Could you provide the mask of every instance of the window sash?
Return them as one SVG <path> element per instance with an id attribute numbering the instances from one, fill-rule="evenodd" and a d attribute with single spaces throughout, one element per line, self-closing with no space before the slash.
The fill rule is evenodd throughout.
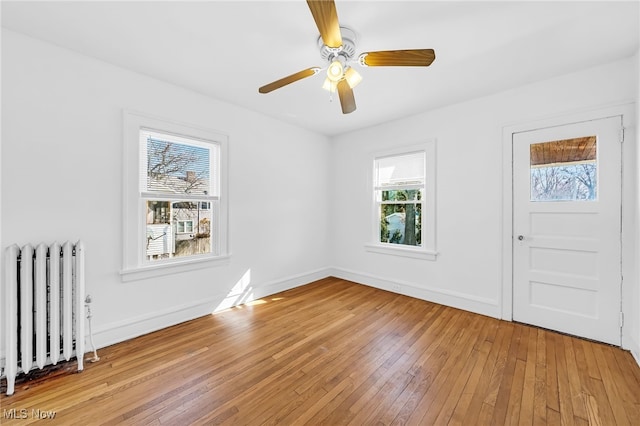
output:
<path id="1" fill-rule="evenodd" d="M 184 256 L 155 259 L 149 259 L 147 255 L 146 244 L 141 246 L 140 258 L 142 265 L 146 266 L 168 264 L 186 260 L 220 256 L 220 235 L 221 229 L 220 200 L 210 200 L 210 209 L 205 210 L 206 213 L 211 215 L 210 236 L 210 249 L 209 253 L 195 254 Z M 146 216 L 140 213 L 140 229 L 139 238 L 142 242 L 147 240 L 147 229 Z M 166 225 L 175 227 L 177 235 L 187 233 L 186 228 L 184 232 L 178 232 L 178 222 L 186 222 L 190 220 L 173 220 Z M 174 198 L 163 200 L 155 196 L 152 200 L 165 201 L 170 201 L 171 203 L 183 201 L 183 198 Z M 140 212 L 146 211 L 146 204 L 149 199 L 140 199 Z M 195 228 L 195 222 L 193 228 Z"/>
<path id="2" fill-rule="evenodd" d="M 156 190 L 151 190 L 148 186 L 148 150 L 147 143 L 149 138 L 156 140 L 201 148 L 208 151 L 209 160 L 207 165 L 208 169 L 208 194 L 195 194 L 195 197 L 212 196 L 219 196 L 220 192 L 220 156 L 221 146 L 217 141 L 204 140 L 196 137 L 179 135 L 175 133 L 163 131 L 157 131 L 143 126 L 139 130 L 139 187 L 141 193 L 166 194 L 171 194 L 183 196 L 192 195 L 187 193 Z"/>
<path id="3" fill-rule="evenodd" d="M 417 183 L 423 183 L 426 172 L 426 151 L 421 150 L 403 152 L 395 154 L 379 156 L 374 159 L 374 187 L 406 186 Z M 396 167 L 398 173 L 396 174 Z"/>

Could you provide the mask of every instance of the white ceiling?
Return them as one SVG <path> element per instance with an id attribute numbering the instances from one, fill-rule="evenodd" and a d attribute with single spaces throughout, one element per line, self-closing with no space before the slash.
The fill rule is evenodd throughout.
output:
<path id="1" fill-rule="evenodd" d="M 314 66 L 324 66 L 317 47 L 318 32 L 305 0 L 292 1 L 96 2 L 2 2 L 2 23 L 4 27 L 155 78 L 181 86 L 328 135 L 335 135 L 439 107 L 634 55 L 639 49 L 639 5 L 638 1 L 616 2 L 570 1 L 566 2 L 350 1 L 336 0 L 340 24 L 352 28 L 357 35 L 356 51 L 426 48 L 435 48 L 436 58 L 431 67 L 356 67 L 365 80 L 354 90 L 358 110 L 348 115 L 342 115 L 337 97 L 330 103 L 329 93 L 321 89 L 323 75 L 316 75 L 267 94 L 258 94 L 258 87 L 298 71 Z"/>

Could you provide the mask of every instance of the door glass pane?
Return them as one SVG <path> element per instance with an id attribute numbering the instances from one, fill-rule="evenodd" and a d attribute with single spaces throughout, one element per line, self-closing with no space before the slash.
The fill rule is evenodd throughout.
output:
<path id="1" fill-rule="evenodd" d="M 592 201 L 597 200 L 597 144 L 595 135 L 594 136 L 532 144 L 530 146 L 530 185 L 531 189 L 530 196 L 530 201 Z"/>

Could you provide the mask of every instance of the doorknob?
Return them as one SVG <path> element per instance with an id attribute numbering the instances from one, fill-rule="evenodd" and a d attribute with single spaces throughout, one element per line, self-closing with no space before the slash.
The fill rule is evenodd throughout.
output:
<path id="1" fill-rule="evenodd" d="M 519 235 L 518 238 L 518 240 L 522 241 L 523 239 L 524 241 L 524 236 L 523 235 Z"/>

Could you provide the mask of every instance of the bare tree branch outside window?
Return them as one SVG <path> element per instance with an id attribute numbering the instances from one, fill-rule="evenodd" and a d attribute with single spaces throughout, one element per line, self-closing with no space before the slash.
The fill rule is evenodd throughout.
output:
<path id="1" fill-rule="evenodd" d="M 579 200 L 593 200 L 597 199 L 597 166 L 595 162 L 569 165 L 540 167 L 531 167 L 531 201 L 556 201 Z"/>
<path id="2" fill-rule="evenodd" d="M 195 146 L 149 138 L 147 144 L 147 174 L 149 189 L 153 191 L 153 186 L 161 184 L 176 193 L 191 193 L 196 191 L 205 194 L 209 192 L 209 150 Z"/>

